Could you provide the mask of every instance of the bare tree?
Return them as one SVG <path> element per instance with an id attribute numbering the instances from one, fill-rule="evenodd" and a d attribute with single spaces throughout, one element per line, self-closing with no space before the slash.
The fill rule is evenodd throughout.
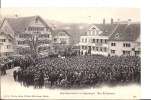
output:
<path id="1" fill-rule="evenodd" d="M 49 49 L 48 53 L 50 50 L 50 48 L 49 50 L 51 41 L 47 39 L 45 39 L 41 40 L 40 37 L 41 34 L 37 32 L 32 34 L 31 34 L 28 40 L 27 39 L 28 42 L 27 43 L 29 46 L 30 55 L 31 59 L 35 62 L 36 58 L 37 60 L 39 56 L 41 51 L 43 52 L 43 50 L 40 50 L 41 46 L 45 44 L 49 44 L 49 47 L 47 49 L 48 51 Z"/>

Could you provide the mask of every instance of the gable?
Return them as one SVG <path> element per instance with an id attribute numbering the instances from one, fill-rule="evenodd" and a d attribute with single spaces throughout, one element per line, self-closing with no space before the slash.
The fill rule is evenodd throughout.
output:
<path id="1" fill-rule="evenodd" d="M 37 16 L 32 16 L 30 17 L 26 17 L 12 18 L 6 18 L 6 19 L 8 22 L 10 26 L 11 26 L 15 33 L 21 33 L 25 32 L 25 30 L 28 26 L 32 25 L 30 26 L 34 26 L 35 25 L 36 27 L 40 26 L 44 27 L 43 26 L 50 28 L 49 27 L 41 17 Z M 35 20 L 38 19 L 37 23 L 35 24 Z"/>
<path id="2" fill-rule="evenodd" d="M 29 23 L 28 28 L 29 26 L 34 27 L 47 27 L 44 23 L 39 17 L 36 17 Z"/>
<path id="3" fill-rule="evenodd" d="M 14 31 L 7 21 L 7 20 L 4 19 L 4 20 L 1 26 L 1 32 L 3 32 L 12 36 L 14 36 Z"/>
<path id="4" fill-rule="evenodd" d="M 87 33 L 87 35 L 96 35 L 94 36 L 99 35 L 102 33 L 103 33 L 103 31 L 99 29 L 96 25 L 91 25 L 88 30 Z"/>
<path id="5" fill-rule="evenodd" d="M 62 31 L 60 32 L 58 32 L 58 36 L 68 36 L 68 34 L 66 32 Z"/>
<path id="6" fill-rule="evenodd" d="M 137 39 L 140 35 L 140 24 L 131 24 L 129 25 L 125 24 L 119 24 L 119 25 L 113 34 L 111 35 L 109 40 L 113 41 L 111 40 L 116 41 L 133 41 L 137 40 Z M 119 34 L 119 36 L 116 35 Z"/>
<path id="7" fill-rule="evenodd" d="M 90 26 L 89 30 L 95 30 L 100 31 L 100 30 L 97 26 L 93 25 L 91 26 Z"/>
<path id="8" fill-rule="evenodd" d="M 9 39 L 13 40 L 13 37 L 9 34 L 4 33 L 6 32 L 1 31 L 0 32 L 0 39 Z"/>

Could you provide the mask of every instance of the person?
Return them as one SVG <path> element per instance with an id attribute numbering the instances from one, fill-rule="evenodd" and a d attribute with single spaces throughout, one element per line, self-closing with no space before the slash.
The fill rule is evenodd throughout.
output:
<path id="1" fill-rule="evenodd" d="M 23 69 L 25 73 L 26 78 L 25 83 L 29 83 L 32 82 L 32 78 L 34 80 L 33 83 L 36 88 L 41 88 L 44 84 L 45 78 L 47 82 L 51 82 L 50 87 L 53 86 L 70 87 L 77 86 L 92 86 L 97 84 L 98 83 L 102 84 L 103 83 L 121 83 L 125 83 L 126 81 L 130 82 L 132 81 L 139 82 L 140 78 L 140 59 L 141 58 L 128 56 L 128 57 L 121 56 L 121 57 L 114 56 L 110 56 L 106 57 L 102 55 L 86 55 L 82 56 L 78 56 L 66 57 L 63 60 L 61 57 L 47 58 L 42 58 L 37 61 L 35 65 L 31 64 L 24 69 Z"/>
<path id="2" fill-rule="evenodd" d="M 6 75 L 6 70 L 5 66 L 1 66 L 1 75 Z"/>
<path id="3" fill-rule="evenodd" d="M 17 71 L 15 69 L 13 72 L 14 81 L 17 81 Z"/>

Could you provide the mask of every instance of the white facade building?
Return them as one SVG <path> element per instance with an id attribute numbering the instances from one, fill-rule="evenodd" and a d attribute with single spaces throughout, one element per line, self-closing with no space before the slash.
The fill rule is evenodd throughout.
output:
<path id="1" fill-rule="evenodd" d="M 130 20 L 126 21 L 121 21 L 113 23 L 113 19 L 111 19 L 111 23 L 109 24 L 105 24 L 105 20 L 104 19 L 103 24 L 95 24 L 91 25 L 85 34 L 86 35 L 80 36 L 80 41 L 79 43 L 81 54 L 94 54 L 108 56 L 114 56 L 131 55 L 140 55 L 140 24 L 138 23 L 131 23 Z"/>
<path id="2" fill-rule="evenodd" d="M 72 45 L 72 41 L 71 36 L 66 30 L 60 29 L 56 29 L 58 30 L 54 30 L 53 35 L 53 48 L 55 52 L 56 53 L 63 52 L 67 49 Z"/>
<path id="3" fill-rule="evenodd" d="M 122 24 L 118 26 L 118 27 L 110 37 L 109 40 L 108 45 L 109 43 L 109 55 L 113 56 L 117 55 L 118 56 L 124 55 L 122 56 L 140 56 L 140 25 L 139 23 L 135 24 L 137 23 L 132 23 L 130 24 Z"/>
<path id="4" fill-rule="evenodd" d="M 83 54 L 96 54 L 101 55 L 108 56 L 109 49 L 108 42 L 109 37 L 111 33 L 114 29 L 116 26 L 116 24 L 108 24 L 102 23 L 104 24 L 95 24 L 91 25 L 85 34 L 85 35 L 80 37 L 80 44 L 79 42 L 80 48 L 80 52 Z"/>
<path id="5" fill-rule="evenodd" d="M 53 39 L 53 43 L 65 45 L 70 45 L 71 41 L 71 37 L 69 33 L 65 30 L 55 30 L 54 32 Z"/>

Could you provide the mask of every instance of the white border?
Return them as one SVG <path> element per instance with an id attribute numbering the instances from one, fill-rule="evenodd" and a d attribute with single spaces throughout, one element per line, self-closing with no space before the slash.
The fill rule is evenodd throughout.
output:
<path id="1" fill-rule="evenodd" d="M 151 53 L 150 55 L 151 49 L 151 40 L 150 42 L 151 34 L 151 16 L 150 11 L 151 7 L 150 5 L 151 3 L 147 2 L 147 0 L 142 0 L 142 1 L 140 4 L 140 0 L 2 0 L 1 3 L 2 6 L 0 7 L 54 7 L 75 7 L 130 7 L 139 8 L 141 4 L 141 38 L 142 44 L 141 42 L 142 58 L 142 80 L 142 98 L 151 98 L 151 92 L 150 94 L 151 86 Z"/>
<path id="2" fill-rule="evenodd" d="M 53 7 L 52 6 L 62 7 L 66 6 L 64 7 L 74 7 L 72 6 L 77 7 L 107 7 L 105 6 L 112 7 L 136 7 L 136 8 L 140 7 L 140 0 L 2 0 L 2 7 L 51 7 L 49 6 Z"/>

